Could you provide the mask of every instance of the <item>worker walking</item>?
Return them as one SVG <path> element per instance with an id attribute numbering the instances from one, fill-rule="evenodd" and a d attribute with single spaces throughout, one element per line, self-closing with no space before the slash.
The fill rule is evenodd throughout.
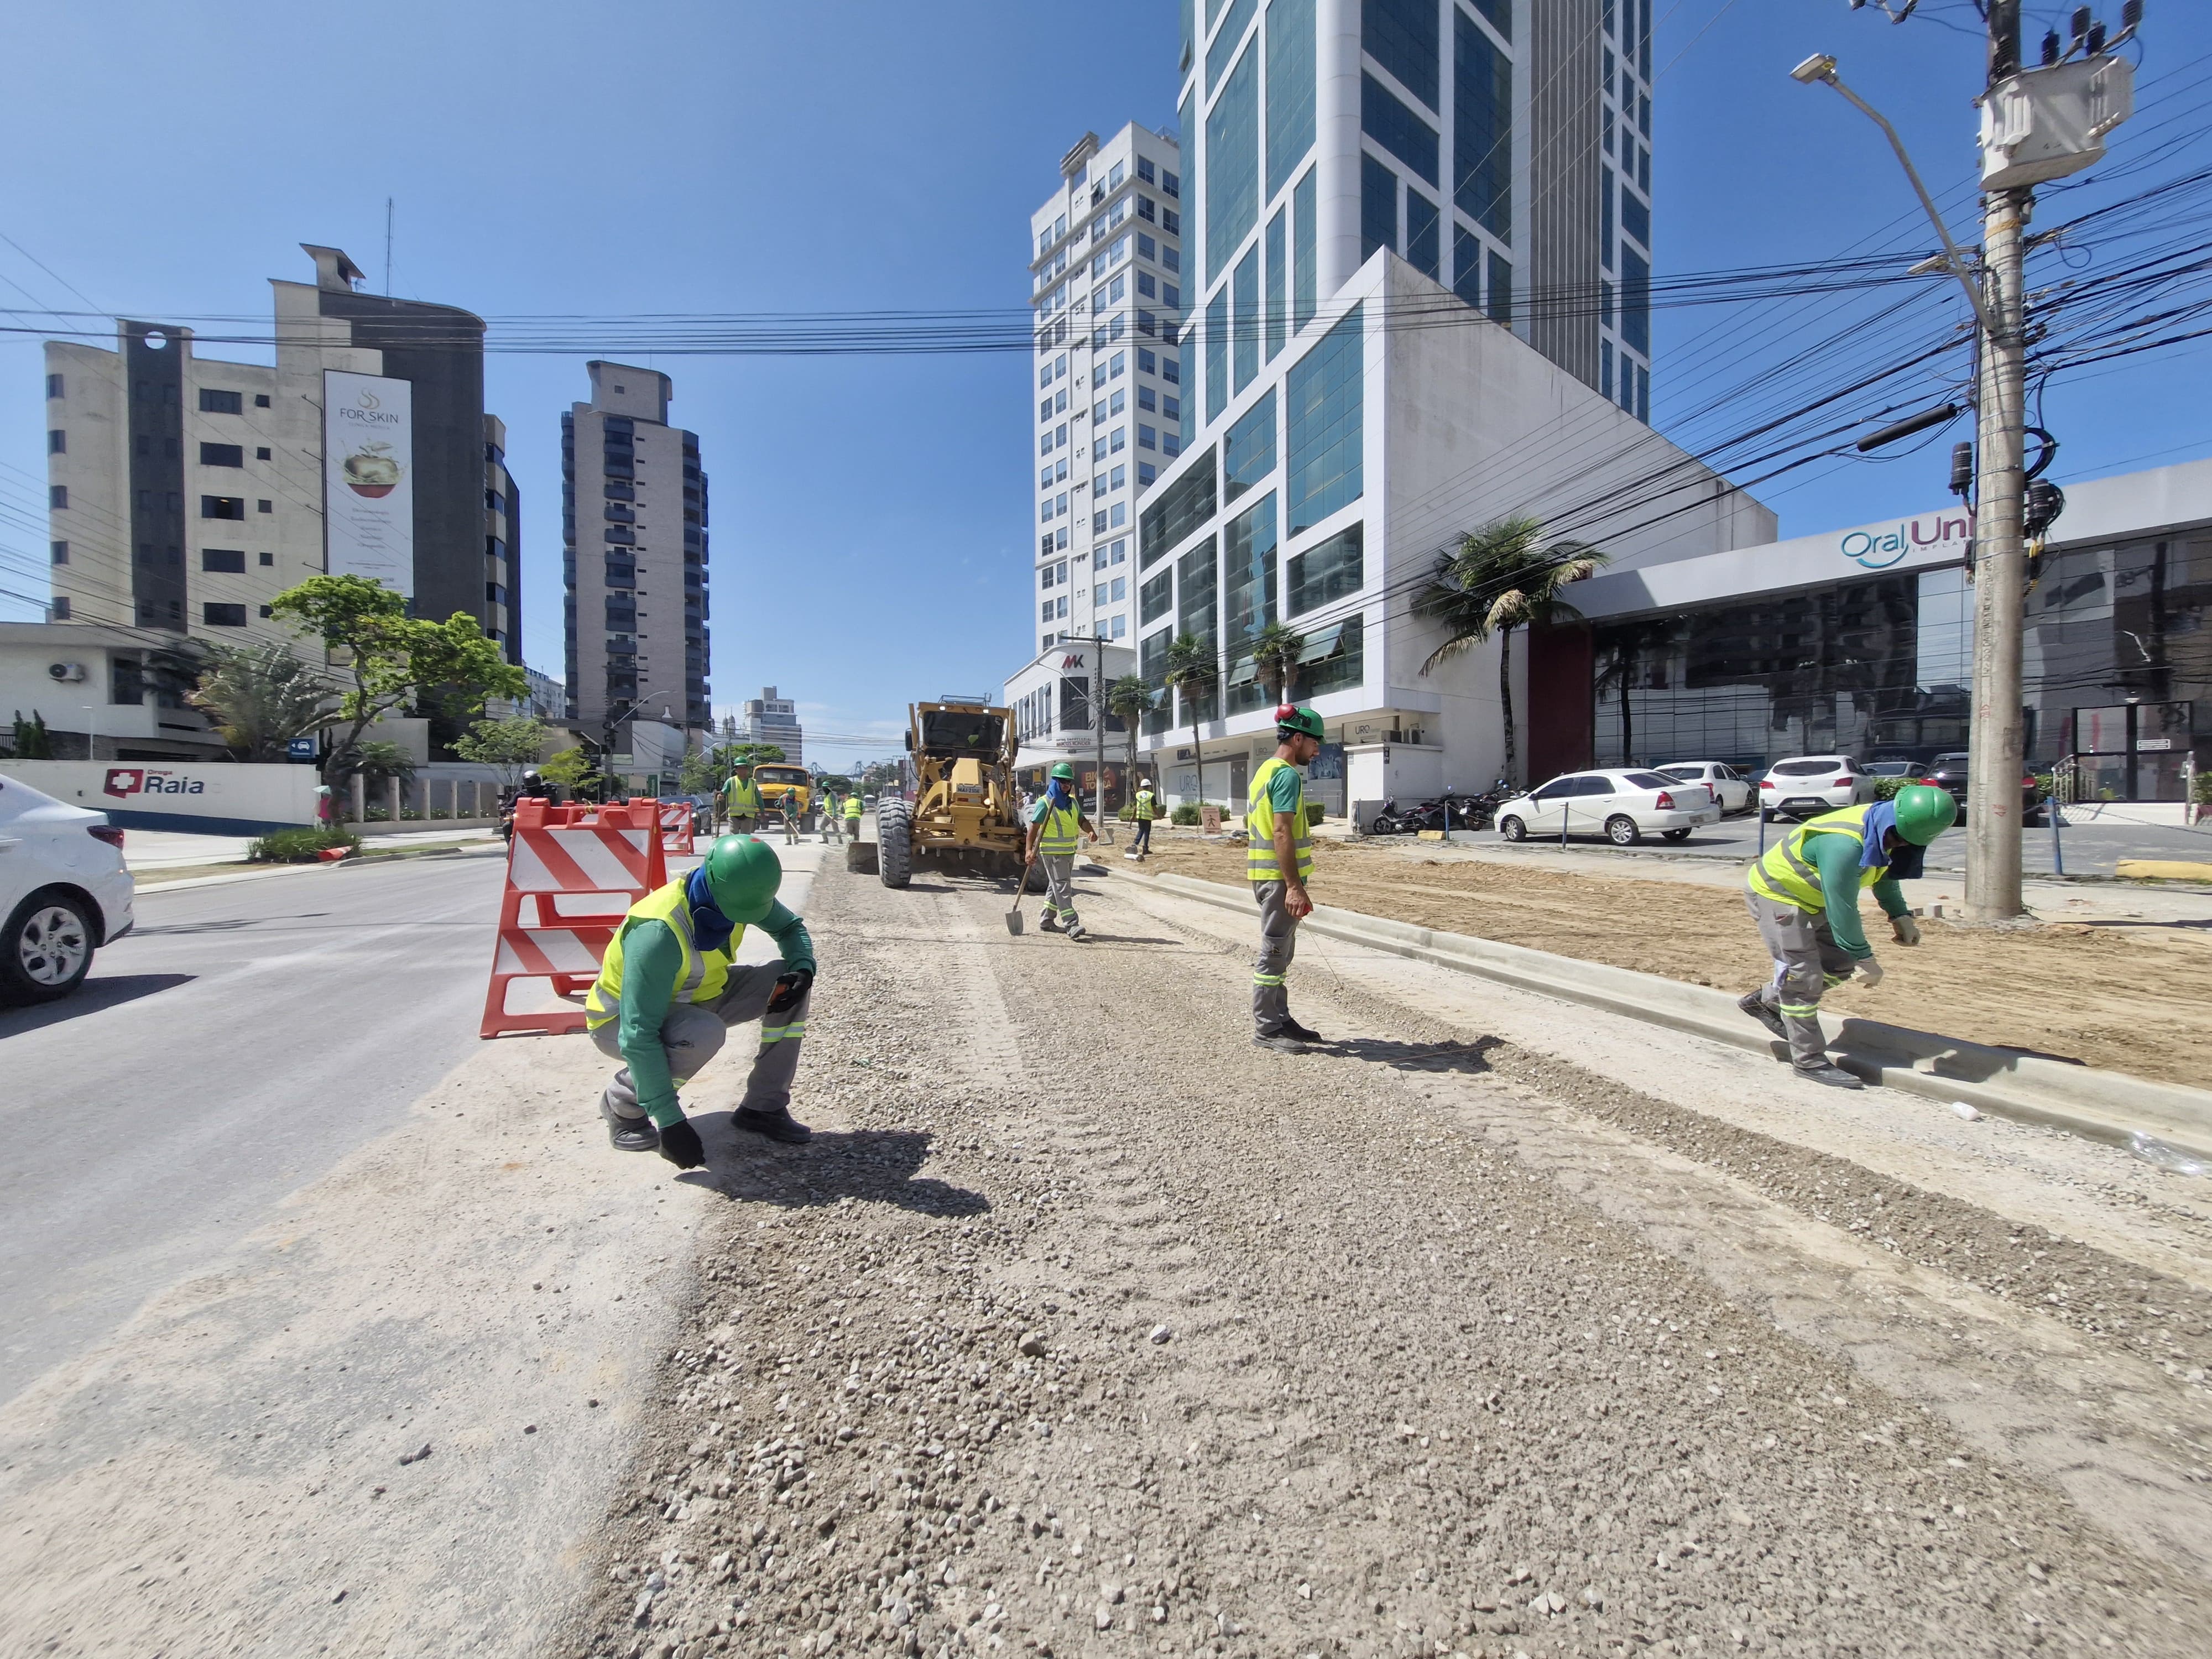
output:
<path id="1" fill-rule="evenodd" d="M 726 836 L 715 841 L 700 867 L 649 894 L 630 908 L 606 953 L 586 1002 L 586 1030 L 599 1050 L 624 1062 L 603 1093 L 599 1108 L 617 1150 L 652 1151 L 687 1170 L 705 1162 L 699 1136 L 685 1116 L 677 1092 L 723 1047 L 728 1026 L 759 1020 L 762 1040 L 733 1121 L 735 1127 L 784 1143 L 804 1143 L 811 1134 L 787 1109 L 817 965 L 804 922 L 775 899 L 782 869 L 771 848 L 750 836 Z M 735 965 L 732 960 L 748 926 L 758 926 L 777 942 L 781 964 Z"/>
<path id="2" fill-rule="evenodd" d="M 1880 983 L 1884 973 L 1861 928 L 1859 894 L 1870 887 L 1899 945 L 1916 946 L 1922 938 L 1898 881 L 1919 876 L 1923 850 L 1957 820 L 1957 804 L 1948 790 L 1917 783 L 1899 790 L 1894 800 L 1828 812 L 1800 825 L 1748 867 L 1746 902 L 1774 963 L 1771 982 L 1740 1000 L 1739 1007 L 1788 1043 L 1796 1074 L 1833 1087 L 1857 1090 L 1860 1079 L 1830 1061 L 1817 1008 L 1823 993 L 1857 975 L 1869 987 Z"/>
<path id="3" fill-rule="evenodd" d="M 1248 793 L 1248 873 L 1261 914 L 1261 944 L 1253 974 L 1255 1042 L 1261 1046 L 1292 1053 L 1322 1040 L 1318 1033 L 1291 1018 L 1287 1005 L 1286 974 L 1295 954 L 1296 927 L 1314 908 L 1305 886 L 1312 868 L 1310 829 L 1304 798 L 1304 768 L 1311 763 L 1323 739 L 1324 723 L 1310 708 L 1285 704 L 1276 708 L 1278 748 L 1255 773 Z"/>
<path id="4" fill-rule="evenodd" d="M 1074 772 L 1071 764 L 1061 763 L 1051 767 L 1046 792 L 1030 810 L 1025 869 L 1042 857 L 1048 885 L 1048 898 L 1040 923 L 1040 932 L 1065 932 L 1069 938 L 1080 941 L 1087 936 L 1076 910 L 1072 868 L 1081 834 L 1095 844 L 1097 833 L 1073 797 Z"/>
<path id="5" fill-rule="evenodd" d="M 1140 781 L 1132 803 L 1132 809 L 1135 830 L 1130 851 L 1125 854 L 1125 858 L 1140 860 L 1149 854 L 1152 822 L 1158 815 L 1157 799 L 1148 781 Z"/>
<path id="6" fill-rule="evenodd" d="M 722 788 L 722 799 L 729 834 L 751 835 L 759 827 L 762 812 L 762 804 L 758 788 L 752 778 L 752 768 L 750 763 L 738 764 Z"/>

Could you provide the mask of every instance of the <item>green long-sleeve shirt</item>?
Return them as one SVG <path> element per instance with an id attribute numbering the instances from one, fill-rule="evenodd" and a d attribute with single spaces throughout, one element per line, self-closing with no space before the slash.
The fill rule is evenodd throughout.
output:
<path id="1" fill-rule="evenodd" d="M 641 1106 L 659 1127 L 672 1126 L 683 1116 L 660 1036 L 683 968 L 683 946 L 669 924 L 655 920 L 634 924 L 623 938 L 619 1044 Z M 816 964 L 811 938 L 802 920 L 778 902 L 757 926 L 776 942 L 786 969 L 814 972 Z"/>
<path id="2" fill-rule="evenodd" d="M 1821 879 L 1830 932 L 1837 945 L 1859 961 L 1870 958 L 1875 953 L 1864 937 L 1860 914 L 1861 843 L 1838 833 L 1806 836 L 1803 845 Z M 1896 878 L 1887 874 L 1870 889 L 1884 914 L 1894 917 L 1906 913 L 1910 908 Z"/>

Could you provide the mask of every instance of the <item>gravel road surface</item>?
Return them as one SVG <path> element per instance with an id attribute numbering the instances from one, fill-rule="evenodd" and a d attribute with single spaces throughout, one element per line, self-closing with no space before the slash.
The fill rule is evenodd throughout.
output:
<path id="1" fill-rule="evenodd" d="M 1086 881 L 1091 945 L 1001 929 L 1006 893 L 927 875 L 904 893 L 837 872 L 818 880 L 810 915 L 824 955 L 797 1106 L 821 1131 L 805 1149 L 730 1148 L 681 1183 L 720 1196 L 696 1256 L 697 1300 L 659 1362 L 641 1445 L 603 1540 L 599 1600 L 558 1650 L 581 1655 L 1014 1654 L 2124 1653 L 2202 1656 L 2212 1613 L 2212 1398 L 2204 1383 L 2212 1209 L 2197 1184 L 2082 1143 L 1869 1092 L 1840 1100 L 1759 1060 L 1340 945 L 1302 948 L 1293 1006 L 1340 1042 L 1285 1057 L 1249 1046 L 1247 931 L 1234 918 L 1127 881 Z"/>

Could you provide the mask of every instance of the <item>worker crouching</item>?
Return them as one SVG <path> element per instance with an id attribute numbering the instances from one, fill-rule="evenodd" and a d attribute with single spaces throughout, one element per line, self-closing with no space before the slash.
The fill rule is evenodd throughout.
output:
<path id="1" fill-rule="evenodd" d="M 1860 927 L 1859 894 L 1870 887 L 1901 945 L 1917 945 L 1921 938 L 1898 880 L 1919 875 L 1923 850 L 1955 822 L 1958 805 L 1947 790 L 1916 783 L 1899 791 L 1894 801 L 1845 809 L 1810 819 L 1771 848 L 1747 871 L 1746 901 L 1775 966 L 1771 982 L 1741 999 L 1738 1006 L 1789 1043 L 1791 1063 L 1799 1075 L 1832 1086 L 1856 1090 L 1862 1081 L 1829 1060 L 1818 1010 L 1823 993 L 1856 975 L 1870 986 L 1879 983 L 1884 973 Z"/>
<path id="2" fill-rule="evenodd" d="M 600 1108 L 616 1149 L 658 1152 L 687 1170 L 705 1162 L 699 1136 L 685 1117 L 678 1093 L 723 1048 L 728 1027 L 759 1020 L 761 1041 L 733 1124 L 738 1128 L 787 1143 L 805 1142 L 811 1133 L 787 1109 L 817 965 L 804 922 L 775 899 L 782 869 L 772 848 L 750 836 L 725 836 L 714 842 L 700 868 L 659 888 L 632 906 L 611 945 L 586 1000 L 586 1028 L 596 1047 L 624 1062 L 603 1094 Z M 732 960 L 748 926 L 757 926 L 776 940 L 781 963 L 738 965 Z"/>

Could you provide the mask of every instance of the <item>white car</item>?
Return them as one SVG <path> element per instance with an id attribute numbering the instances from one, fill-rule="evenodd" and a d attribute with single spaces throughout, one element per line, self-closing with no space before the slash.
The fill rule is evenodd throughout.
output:
<path id="1" fill-rule="evenodd" d="M 1835 756 L 1789 757 L 1772 764 L 1760 783 L 1760 811 L 1768 822 L 1780 816 L 1802 819 L 1875 799 L 1876 780 L 1854 758 Z"/>
<path id="2" fill-rule="evenodd" d="M 1601 834 L 1619 846 L 1634 845 L 1648 833 L 1674 842 L 1685 841 L 1695 828 L 1719 821 L 1721 812 L 1704 784 L 1680 782 L 1651 771 L 1632 769 L 1567 774 L 1499 805 L 1495 820 L 1501 836 L 1509 842 L 1575 834 Z"/>
<path id="3" fill-rule="evenodd" d="M 133 925 L 134 881 L 124 861 L 122 830 L 110 826 L 104 813 L 61 803 L 9 776 L 0 775 L 0 1002 L 37 1003 L 65 995 L 84 979 L 97 948 L 125 935 Z"/>
<path id="4" fill-rule="evenodd" d="M 1665 764 L 1650 769 L 1659 775 L 1678 782 L 1704 784 L 1725 817 L 1749 810 L 1753 792 L 1752 782 L 1727 764 L 1711 762 L 1687 762 Z"/>

